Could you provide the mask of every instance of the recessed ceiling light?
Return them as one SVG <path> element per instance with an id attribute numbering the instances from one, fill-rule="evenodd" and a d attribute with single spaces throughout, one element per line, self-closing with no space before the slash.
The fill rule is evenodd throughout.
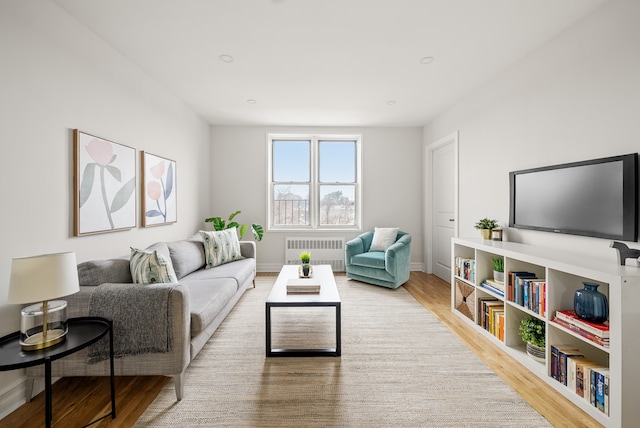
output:
<path id="1" fill-rule="evenodd" d="M 247 99 L 246 102 L 250 104 L 256 104 L 257 101 L 254 99 Z"/>
<path id="2" fill-rule="evenodd" d="M 226 63 L 230 63 L 234 61 L 234 58 L 230 55 L 226 54 L 223 54 L 219 56 L 219 58 L 220 60 Z"/>
<path id="3" fill-rule="evenodd" d="M 420 63 L 424 65 L 428 64 L 434 61 L 435 58 L 433 57 L 427 56 L 429 57 L 425 57 L 421 58 Z"/>
<path id="4" fill-rule="evenodd" d="M 387 100 L 387 105 L 392 106 L 396 105 L 397 103 L 397 101 L 393 100 L 389 100 L 388 102 Z"/>

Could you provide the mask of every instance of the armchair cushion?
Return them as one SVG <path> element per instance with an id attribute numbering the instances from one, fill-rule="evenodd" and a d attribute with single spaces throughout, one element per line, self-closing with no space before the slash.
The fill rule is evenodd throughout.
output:
<path id="1" fill-rule="evenodd" d="M 392 244 L 396 242 L 398 232 L 399 228 L 383 228 L 375 227 L 374 232 L 373 239 L 370 247 L 368 251 L 386 251 Z"/>

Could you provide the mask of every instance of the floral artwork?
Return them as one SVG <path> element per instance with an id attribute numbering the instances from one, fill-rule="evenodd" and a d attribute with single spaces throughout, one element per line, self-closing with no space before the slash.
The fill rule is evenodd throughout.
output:
<path id="1" fill-rule="evenodd" d="M 106 140 L 74 129 L 74 192 L 75 212 L 74 235 L 78 236 L 134 228 L 136 224 L 136 172 L 135 149 Z"/>
<path id="2" fill-rule="evenodd" d="M 146 152 L 142 152 L 142 180 L 143 184 L 142 193 L 142 223 L 144 227 L 168 224 L 173 223 L 177 221 L 177 201 L 175 188 L 176 178 L 176 162 Z"/>

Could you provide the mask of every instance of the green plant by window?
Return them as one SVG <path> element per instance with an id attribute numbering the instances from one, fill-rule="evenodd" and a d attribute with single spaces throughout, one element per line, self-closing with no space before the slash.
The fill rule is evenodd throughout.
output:
<path id="1" fill-rule="evenodd" d="M 519 328 L 519 334 L 523 341 L 544 349 L 546 343 L 545 332 L 545 325 L 543 321 L 535 317 L 529 316 L 521 320 Z"/>
<path id="2" fill-rule="evenodd" d="M 228 229 L 236 227 L 238 231 L 239 239 L 243 237 L 249 227 L 246 223 L 241 225 L 233 220 L 242 211 L 236 211 L 229 216 L 227 220 L 225 220 L 221 217 L 216 217 L 206 218 L 204 222 L 209 222 L 213 224 L 213 230 L 218 231 Z M 256 241 L 261 241 L 264 234 L 264 230 L 262 226 L 254 223 L 255 224 L 251 224 L 251 230 Z"/>
<path id="3" fill-rule="evenodd" d="M 504 259 L 501 257 L 494 257 L 493 259 L 492 257 L 493 269 L 495 271 L 500 272 L 504 272 Z"/>
<path id="4" fill-rule="evenodd" d="M 475 226 L 476 229 L 492 229 L 498 226 L 497 220 L 487 218 L 483 218 L 476 223 Z"/>
<path id="5" fill-rule="evenodd" d="M 301 252 L 300 255 L 301 262 L 304 264 L 308 264 L 310 263 L 311 253 L 309 252 Z"/>

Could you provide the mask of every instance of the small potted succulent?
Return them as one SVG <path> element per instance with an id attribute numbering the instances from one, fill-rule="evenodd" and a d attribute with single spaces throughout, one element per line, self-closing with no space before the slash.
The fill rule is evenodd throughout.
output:
<path id="1" fill-rule="evenodd" d="M 302 274 L 303 276 L 308 277 L 310 272 L 310 263 L 311 253 L 306 251 L 300 254 L 300 258 L 302 265 Z"/>
<path id="2" fill-rule="evenodd" d="M 546 358 L 546 354 L 545 347 L 546 343 L 545 328 L 545 322 L 533 316 L 529 316 L 524 318 L 520 321 L 519 334 L 523 342 L 526 342 L 526 350 L 528 355 L 533 359 L 537 361 L 544 362 Z"/>
<path id="3" fill-rule="evenodd" d="M 498 224 L 496 220 L 487 218 L 483 218 L 477 222 L 474 227 L 482 232 L 481 233 L 482 239 L 487 240 L 491 240 L 491 233 L 492 229 L 497 228 Z"/>
<path id="4" fill-rule="evenodd" d="M 494 257 L 492 258 L 493 270 L 493 276 L 495 281 L 502 283 L 504 283 L 504 259 L 501 257 Z"/>

